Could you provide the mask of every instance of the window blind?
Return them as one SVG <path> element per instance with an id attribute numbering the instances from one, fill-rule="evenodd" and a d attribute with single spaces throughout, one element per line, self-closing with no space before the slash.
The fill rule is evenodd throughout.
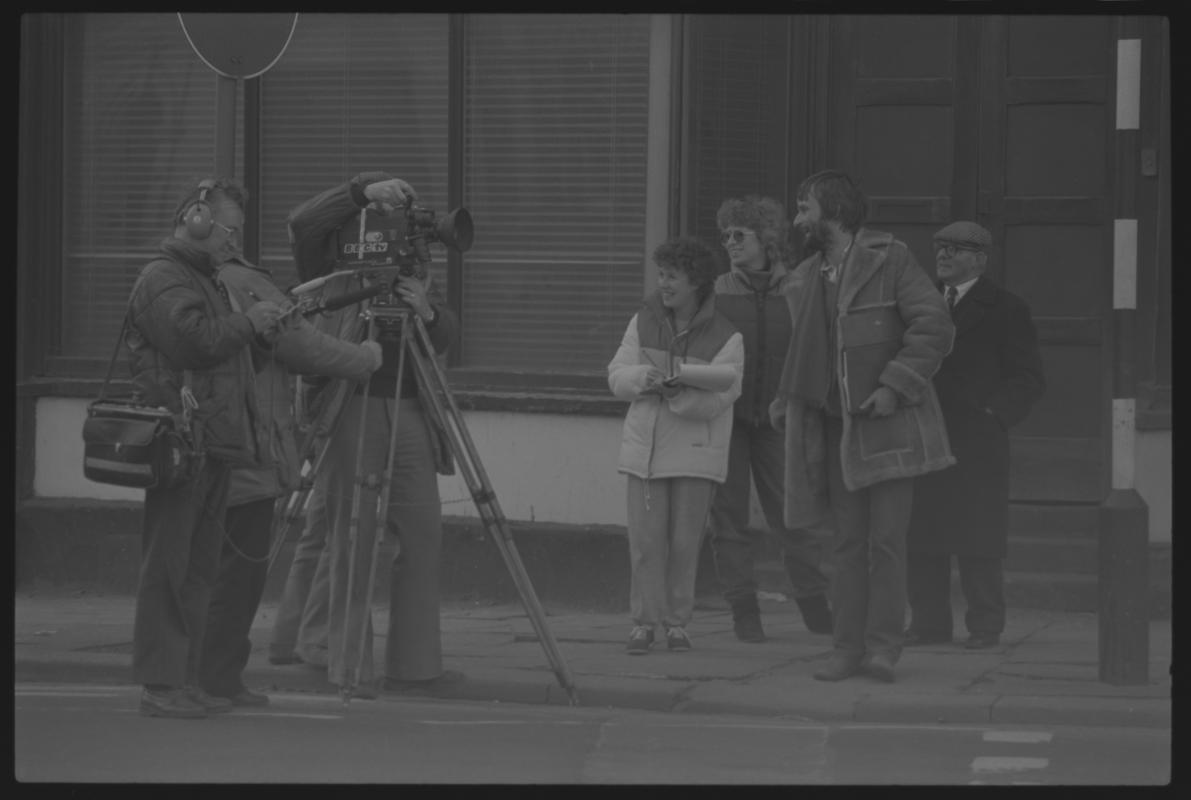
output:
<path id="1" fill-rule="evenodd" d="M 386 14 L 366 15 L 300 14 L 286 55 L 261 78 L 262 115 L 261 130 L 262 190 L 261 259 L 283 289 L 298 282 L 288 241 L 285 217 L 301 202 L 364 171 L 385 171 L 414 185 L 421 204 L 443 215 L 447 210 L 448 17 L 444 14 Z M 439 287 L 445 291 L 445 250 L 434 244 L 432 272 Z"/>
<path id="2" fill-rule="evenodd" d="M 213 170 L 217 75 L 204 65 L 188 44 L 176 14 L 65 14 L 66 44 L 65 51 L 62 212 L 63 254 L 62 356 L 108 358 L 123 318 L 132 284 L 159 244 L 172 230 L 172 212 L 188 190 Z"/>
<path id="3" fill-rule="evenodd" d="M 464 166 L 465 203 L 475 219 L 475 246 L 464 258 L 462 362 L 467 367 L 537 372 L 602 373 L 642 295 L 648 96 L 649 26 L 648 15 L 469 15 L 466 26 Z"/>

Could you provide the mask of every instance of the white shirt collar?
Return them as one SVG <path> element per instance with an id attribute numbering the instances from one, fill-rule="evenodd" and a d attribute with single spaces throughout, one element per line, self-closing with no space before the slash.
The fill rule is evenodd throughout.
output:
<path id="1" fill-rule="evenodd" d="M 981 276 L 977 276 L 962 283 L 956 285 L 956 303 L 958 303 L 975 283 L 979 278 Z M 946 294 L 946 287 L 943 292 Z"/>

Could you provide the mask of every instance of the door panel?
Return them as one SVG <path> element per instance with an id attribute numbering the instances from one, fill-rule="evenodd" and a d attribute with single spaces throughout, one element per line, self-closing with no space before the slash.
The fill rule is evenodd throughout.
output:
<path id="1" fill-rule="evenodd" d="M 988 274 L 1027 301 L 1036 320 L 1049 390 L 1026 421 L 1013 431 L 1012 496 L 1021 500 L 1098 501 L 1107 486 L 1108 452 L 1105 438 L 1106 388 L 1105 315 L 1112 265 L 1109 154 L 1111 124 L 1109 103 L 1111 30 L 1107 17 L 1017 17 L 982 17 L 980 52 L 980 200 L 978 221 L 992 231 L 996 245 Z"/>
<path id="2" fill-rule="evenodd" d="M 1107 17 L 851 16 L 832 18 L 829 78 L 825 87 L 832 111 L 825 149 L 829 164 L 855 175 L 870 198 L 869 225 L 901 237 L 933 276 L 932 234 L 953 219 L 976 219 L 994 234 L 988 276 L 1025 299 L 1035 314 L 1049 389 L 1029 418 L 1012 432 L 1011 494 L 1015 500 L 1099 501 L 1107 485 L 1105 317 L 1111 272 L 1110 144 L 1111 28 Z"/>

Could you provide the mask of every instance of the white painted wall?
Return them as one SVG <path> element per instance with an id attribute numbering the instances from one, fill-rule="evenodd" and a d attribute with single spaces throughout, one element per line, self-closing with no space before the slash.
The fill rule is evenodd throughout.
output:
<path id="1" fill-rule="evenodd" d="M 623 418 L 501 412 L 466 412 L 464 419 L 501 508 L 508 520 L 586 525 L 591 524 L 625 525 L 624 477 L 615 471 Z M 46 397 L 38 399 L 36 417 L 34 492 L 37 497 L 140 501 L 144 492 L 91 482 L 83 476 L 81 431 L 88 400 Z M 1172 540 L 1172 437 L 1170 431 L 1137 432 L 1136 488 L 1149 506 L 1150 541 L 1168 543 Z M 458 475 L 439 478 L 444 515 L 478 517 L 465 481 Z M 753 491 L 750 516 L 753 526 L 765 525 Z"/>
<path id="2" fill-rule="evenodd" d="M 501 508 L 508 520 L 577 524 L 625 525 L 624 477 L 615 470 L 623 420 L 618 417 L 598 417 L 500 412 L 465 412 L 465 422 Z M 81 431 L 87 403 L 86 399 L 42 398 L 38 400 L 34 485 L 35 495 L 50 498 L 88 498 L 108 500 L 142 500 L 143 491 L 90 482 L 83 476 Z M 453 516 L 479 516 L 463 479 L 458 475 L 439 478 L 444 513 Z"/>
<path id="3" fill-rule="evenodd" d="M 1173 492 L 1172 473 L 1172 433 L 1168 431 L 1138 431 L 1136 441 L 1136 463 L 1135 485 L 1138 492 L 1149 507 L 1149 538 L 1151 542 L 1172 543 L 1172 496 Z"/>

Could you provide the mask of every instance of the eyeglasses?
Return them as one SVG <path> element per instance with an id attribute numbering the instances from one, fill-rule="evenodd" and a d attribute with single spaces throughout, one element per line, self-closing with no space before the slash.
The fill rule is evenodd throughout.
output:
<path id="1" fill-rule="evenodd" d="M 754 231 L 742 229 L 731 229 L 722 232 L 720 238 L 721 244 L 727 245 L 730 241 L 740 245 L 748 235 L 755 235 Z"/>
<path id="2" fill-rule="evenodd" d="M 954 257 L 958 251 L 976 252 L 980 252 L 981 248 L 952 243 L 935 242 L 933 245 L 935 253 L 943 252 L 948 257 Z"/>
<path id="3" fill-rule="evenodd" d="M 225 232 L 229 238 L 236 238 L 240 235 L 241 231 L 239 228 L 229 227 L 217 221 L 213 221 L 213 224 Z"/>

